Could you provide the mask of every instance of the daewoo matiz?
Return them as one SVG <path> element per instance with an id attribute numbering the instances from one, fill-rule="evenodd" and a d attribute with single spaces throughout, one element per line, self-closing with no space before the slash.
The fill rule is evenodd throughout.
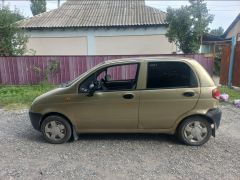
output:
<path id="1" fill-rule="evenodd" d="M 194 60 L 177 57 L 153 57 L 151 58 L 136 58 L 107 61 L 96 66 L 64 86 L 51 91 L 35 99 L 31 106 L 29 114 L 33 127 L 37 130 L 41 131 L 43 135 L 48 142 L 58 144 L 67 142 L 72 138 L 77 138 L 78 134 L 85 133 L 160 133 L 175 134 L 184 144 L 197 146 L 206 143 L 220 125 L 221 112 L 218 107 L 219 103 L 219 93 L 213 81 L 206 71 L 199 63 Z"/>

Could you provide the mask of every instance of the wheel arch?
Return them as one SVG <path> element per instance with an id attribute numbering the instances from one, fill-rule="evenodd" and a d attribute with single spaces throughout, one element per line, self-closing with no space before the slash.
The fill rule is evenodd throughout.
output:
<path id="1" fill-rule="evenodd" d="M 200 117 L 205 119 L 211 123 L 211 124 L 215 124 L 213 119 L 212 119 L 206 115 L 202 114 L 193 114 L 195 115 L 190 115 L 186 117 L 185 117 L 181 120 L 179 121 L 176 127 L 175 133 L 176 131 L 177 133 L 179 126 L 180 128 L 180 126 L 185 120 L 189 118 Z M 215 136 L 215 128 L 213 128 L 213 130 L 212 135 Z"/>
<path id="2" fill-rule="evenodd" d="M 41 126 L 43 122 L 47 117 L 56 115 L 61 117 L 67 120 L 68 122 L 71 126 L 72 129 L 73 124 L 72 123 L 69 119 L 68 117 L 61 113 L 55 112 L 51 112 L 49 113 L 44 114 L 40 122 L 40 126 Z"/>
<path id="3" fill-rule="evenodd" d="M 40 122 L 40 127 L 41 127 L 44 120 L 45 119 L 50 116 L 52 116 L 56 115 L 61 117 L 65 119 L 70 124 L 72 132 L 72 137 L 70 138 L 74 138 L 72 139 L 77 140 L 78 138 L 78 136 L 76 132 L 76 127 L 74 125 L 67 116 L 61 113 L 55 112 L 50 112 L 45 114 L 44 114 Z"/>

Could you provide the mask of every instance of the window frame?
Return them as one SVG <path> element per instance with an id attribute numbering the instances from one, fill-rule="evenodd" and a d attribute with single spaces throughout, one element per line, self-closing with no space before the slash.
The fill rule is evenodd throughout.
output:
<path id="1" fill-rule="evenodd" d="M 145 90 L 158 90 L 173 89 L 180 89 L 195 88 L 199 88 L 200 86 L 199 78 L 196 72 L 192 66 L 185 62 L 177 61 L 151 61 L 147 62 L 147 64 L 146 69 L 147 67 L 146 74 L 146 79 Z M 185 87 L 181 86 L 183 87 L 164 87 L 160 88 L 162 87 L 156 88 L 149 88 L 147 87 L 148 83 L 149 69 L 149 64 L 151 63 L 182 63 L 189 67 L 195 76 L 196 82 L 196 86 L 192 87 L 191 86 Z"/>
<path id="2" fill-rule="evenodd" d="M 82 84 L 86 82 L 88 78 L 89 78 L 93 75 L 94 75 L 96 79 L 96 74 L 98 71 L 102 71 L 103 72 L 104 70 L 107 71 L 107 69 L 113 67 L 118 66 L 131 65 L 135 65 L 133 64 L 137 65 L 136 76 L 135 78 L 136 82 L 136 87 L 134 89 L 114 90 L 97 90 L 94 92 L 111 92 L 128 91 L 135 91 L 137 90 L 137 86 L 139 78 L 139 75 L 141 63 L 139 62 L 129 62 L 131 63 L 116 64 L 108 65 L 110 66 L 101 67 L 95 71 L 91 74 L 86 77 L 78 86 L 78 93 L 82 94 L 86 94 L 88 92 L 81 92 L 80 87 Z"/>

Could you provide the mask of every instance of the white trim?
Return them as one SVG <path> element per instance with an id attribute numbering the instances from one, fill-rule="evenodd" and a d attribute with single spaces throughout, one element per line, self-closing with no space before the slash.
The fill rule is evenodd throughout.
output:
<path id="1" fill-rule="evenodd" d="M 87 42 L 88 40 L 87 44 L 89 46 L 87 47 L 88 53 L 88 55 L 95 55 L 96 53 L 95 37 L 95 36 L 90 34 L 87 36 Z"/>
<path id="2" fill-rule="evenodd" d="M 150 27 L 146 28 L 123 28 L 115 29 L 117 28 L 105 29 L 85 29 L 79 30 L 81 29 L 72 30 L 68 29 L 70 30 L 36 30 L 28 31 L 29 38 L 30 37 L 77 37 L 93 35 L 96 36 L 123 36 L 132 35 L 130 36 L 139 35 L 162 35 L 166 34 L 167 28 L 165 27 Z"/>

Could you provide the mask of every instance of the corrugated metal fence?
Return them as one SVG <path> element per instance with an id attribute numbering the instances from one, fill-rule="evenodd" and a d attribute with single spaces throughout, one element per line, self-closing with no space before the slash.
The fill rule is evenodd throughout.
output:
<path id="1" fill-rule="evenodd" d="M 48 72 L 48 80 L 50 83 L 57 84 L 64 83 L 75 78 L 89 69 L 98 64 L 106 60 L 113 59 L 125 58 L 130 57 L 140 57 L 140 55 L 126 56 L 119 55 L 121 56 L 31 56 L 9 57 L 0 57 L 0 84 L 12 85 L 27 84 L 37 84 L 42 81 L 43 81 L 46 76 L 46 72 Z M 198 61 L 209 73 L 211 76 L 213 73 L 213 67 L 214 61 L 212 57 L 207 57 L 203 54 L 196 54 L 192 55 L 177 55 L 192 58 Z M 153 56 L 152 54 L 147 56 Z M 163 55 L 168 56 L 170 55 Z M 160 55 L 158 56 L 164 56 Z"/>

